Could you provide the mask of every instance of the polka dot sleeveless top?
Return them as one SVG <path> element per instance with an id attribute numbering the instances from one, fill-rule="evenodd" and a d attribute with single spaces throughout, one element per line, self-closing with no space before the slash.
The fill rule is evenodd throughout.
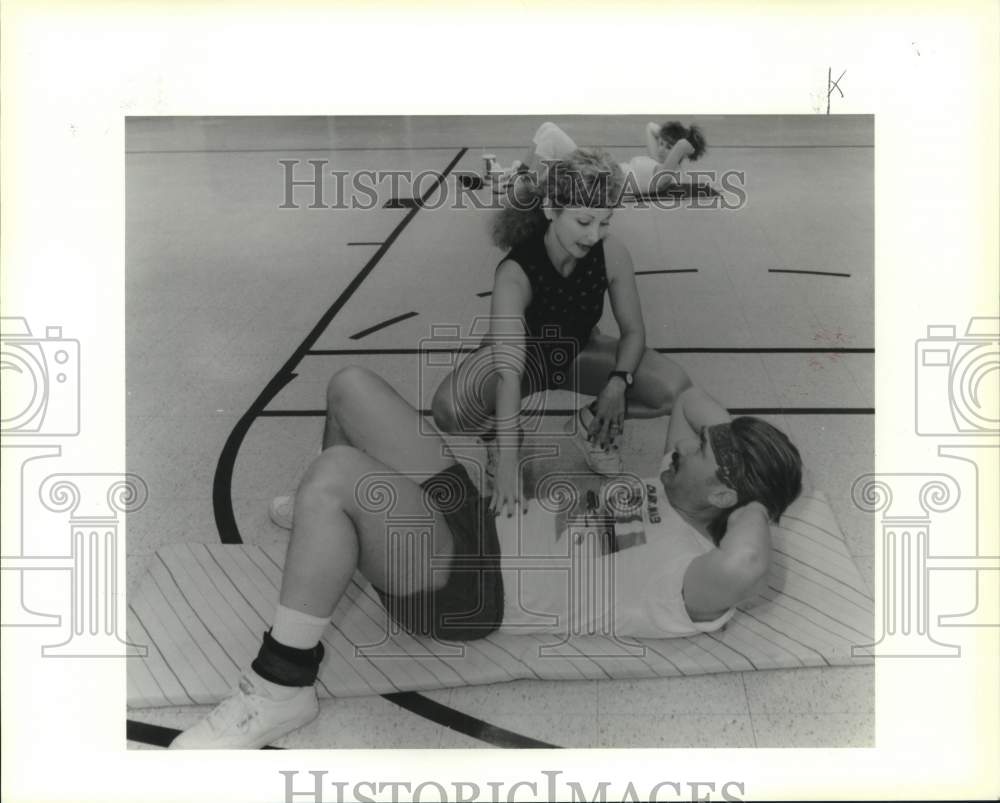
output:
<path id="1" fill-rule="evenodd" d="M 565 277 L 556 270 L 544 248 L 544 231 L 510 250 L 506 258 L 517 262 L 529 280 L 532 293 L 531 300 L 524 314 L 530 337 L 549 339 L 554 337 L 574 340 L 578 349 L 582 349 L 603 314 L 604 296 L 608 286 L 606 272 L 603 242 L 598 242 L 583 259 L 577 261 L 572 273 Z"/>

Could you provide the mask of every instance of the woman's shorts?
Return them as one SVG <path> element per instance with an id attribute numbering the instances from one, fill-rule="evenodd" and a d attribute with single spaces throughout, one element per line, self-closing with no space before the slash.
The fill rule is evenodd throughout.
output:
<path id="1" fill-rule="evenodd" d="M 500 549 L 494 517 L 463 466 L 455 464 L 421 484 L 429 508 L 441 514 L 449 526 L 453 539 L 453 550 L 447 583 L 437 591 L 423 591 L 405 596 L 391 595 L 376 589 L 389 615 L 406 630 L 414 634 L 449 641 L 470 641 L 483 638 L 498 629 L 503 619 L 504 596 L 500 565 Z"/>

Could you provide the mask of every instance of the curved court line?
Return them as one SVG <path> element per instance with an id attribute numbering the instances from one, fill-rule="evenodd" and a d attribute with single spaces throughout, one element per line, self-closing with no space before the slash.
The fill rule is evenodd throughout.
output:
<path id="1" fill-rule="evenodd" d="M 501 747 L 510 748 L 527 748 L 562 749 L 556 745 L 533 739 L 491 724 L 413 692 L 402 692 L 381 695 L 387 700 L 426 719 L 479 740 Z"/>
<path id="2" fill-rule="evenodd" d="M 228 437 L 219 458 L 213 482 L 213 508 L 218 533 L 223 543 L 236 544 L 243 543 L 238 530 L 231 495 L 231 486 L 236 457 L 246 435 L 254 421 L 285 385 L 295 377 L 294 369 L 321 336 L 336 315 L 353 295 L 420 209 L 420 205 L 413 205 L 351 282 L 323 315 L 299 346 L 240 419 Z M 446 177 L 468 151 L 463 147 L 438 177 L 421 200 L 424 200 L 437 190 Z"/>
<path id="3" fill-rule="evenodd" d="M 220 540 L 228 544 L 243 544 L 232 505 L 231 486 L 236 457 L 246 435 L 257 417 L 267 415 L 265 408 L 296 375 L 294 369 L 311 348 L 420 209 L 423 202 L 437 189 L 468 150 L 463 147 L 419 201 L 415 202 L 375 253 L 314 327 L 237 423 L 227 439 L 219 458 L 213 482 L 213 508 Z M 429 720 L 477 739 L 500 747 L 549 748 L 554 746 L 493 725 L 412 692 L 382 695 L 387 700 Z M 167 746 L 179 731 L 127 720 L 127 732 L 132 740 Z"/>
<path id="4" fill-rule="evenodd" d="M 499 747 L 541 749 L 562 749 L 558 746 L 531 738 L 494 725 L 431 700 L 417 693 L 406 692 L 381 695 L 387 700 L 423 718 L 470 737 Z M 126 740 L 167 748 L 182 730 L 126 719 Z M 285 748 L 267 746 L 262 749 L 280 750 Z"/>

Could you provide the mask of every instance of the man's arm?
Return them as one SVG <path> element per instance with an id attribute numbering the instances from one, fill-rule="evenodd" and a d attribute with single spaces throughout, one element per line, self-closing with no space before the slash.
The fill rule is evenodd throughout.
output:
<path id="1" fill-rule="evenodd" d="M 664 157 L 662 140 L 660 138 L 660 127 L 656 122 L 651 122 L 647 124 L 645 131 L 645 138 L 648 155 L 659 164 Z"/>
<path id="2" fill-rule="evenodd" d="M 675 448 L 680 441 L 692 438 L 697 439 L 702 427 L 729 422 L 731 417 L 727 410 L 706 392 L 700 388 L 692 386 L 681 393 L 675 401 L 668 424 L 666 450 L 668 452 Z"/>
<path id="3" fill-rule="evenodd" d="M 611 308 L 620 332 L 615 369 L 635 373 L 645 351 L 645 328 L 639 296 L 636 284 L 632 259 L 626 247 L 617 238 L 607 237 L 604 246 Z"/>
<path id="4" fill-rule="evenodd" d="M 667 171 L 677 170 L 683 160 L 694 153 L 694 148 L 690 142 L 686 139 L 682 138 L 673 145 L 661 163 L 661 169 Z"/>
<path id="5" fill-rule="evenodd" d="M 770 531 L 766 511 L 759 502 L 751 502 L 732 512 L 729 518 L 725 537 L 720 546 L 694 559 L 685 573 L 683 584 L 683 596 L 687 612 L 693 621 L 710 621 L 719 617 L 729 609 L 752 598 L 764 588 L 770 563 Z"/>

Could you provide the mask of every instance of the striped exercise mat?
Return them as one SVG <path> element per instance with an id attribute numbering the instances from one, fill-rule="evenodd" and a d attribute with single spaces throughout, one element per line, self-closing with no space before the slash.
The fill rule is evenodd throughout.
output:
<path id="1" fill-rule="evenodd" d="M 373 588 L 358 575 L 338 607 L 323 640 L 327 652 L 318 679 L 319 694 L 338 697 L 371 695 L 500 682 L 518 679 L 595 679 L 660 677 L 779 668 L 862 664 L 871 659 L 852 657 L 852 646 L 872 644 L 872 601 L 824 496 L 817 493 L 797 499 L 773 534 L 773 572 L 762 595 L 740 609 L 721 631 L 682 638 L 651 640 L 499 634 L 461 645 L 416 638 L 390 624 Z M 128 704 L 136 708 L 213 703 L 225 697 L 256 654 L 277 602 L 285 545 L 265 546 L 184 543 L 159 549 L 128 608 L 128 641 L 147 647 L 146 657 L 128 660 Z"/>

